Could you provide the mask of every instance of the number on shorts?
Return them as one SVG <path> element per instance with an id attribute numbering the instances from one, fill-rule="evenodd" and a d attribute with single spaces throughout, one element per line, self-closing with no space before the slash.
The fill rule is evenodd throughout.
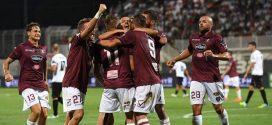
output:
<path id="1" fill-rule="evenodd" d="M 192 99 L 199 98 L 200 98 L 200 91 L 192 91 L 191 93 L 191 97 Z"/>
<path id="2" fill-rule="evenodd" d="M 73 103 L 75 104 L 82 103 L 82 99 L 80 95 L 75 95 L 71 98 L 73 98 Z"/>
<path id="3" fill-rule="evenodd" d="M 35 98 L 34 94 L 31 94 L 27 96 L 29 101 L 34 101 L 35 99 Z"/>

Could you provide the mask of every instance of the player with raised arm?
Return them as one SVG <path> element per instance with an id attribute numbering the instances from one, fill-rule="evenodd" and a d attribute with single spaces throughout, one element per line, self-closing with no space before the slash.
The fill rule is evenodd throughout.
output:
<path id="1" fill-rule="evenodd" d="M 65 72 L 67 65 L 67 60 L 65 56 L 61 53 L 60 52 L 60 48 L 58 44 L 56 42 L 54 45 L 53 43 L 52 49 L 54 56 L 52 57 L 50 70 L 51 70 L 53 74 L 52 83 L 52 90 L 53 108 L 53 115 L 48 117 L 49 118 L 58 118 L 58 103 L 64 104 L 63 103 L 63 99 L 60 94 L 61 94 L 62 87 L 62 83 Z"/>
<path id="2" fill-rule="evenodd" d="M 135 88 L 133 83 L 132 74 L 130 67 L 129 58 L 129 47 L 120 47 L 112 49 L 105 49 L 99 46 L 95 48 L 95 53 L 98 53 L 94 57 L 94 73 L 97 79 L 102 83 L 103 83 L 104 89 L 101 100 L 99 108 L 99 115 L 97 125 L 102 125 L 107 124 L 107 125 L 111 124 L 103 122 L 108 118 L 104 115 L 112 115 L 108 113 L 113 113 L 119 111 L 121 107 L 121 109 L 125 112 L 126 116 L 126 125 L 134 125 L 133 108 L 133 100 L 135 92 Z M 108 16 L 105 21 L 106 25 L 107 32 L 111 31 L 116 30 L 118 22 L 118 18 L 113 16 Z M 112 35 L 109 39 L 117 38 L 122 34 L 115 34 Z M 103 70 L 101 74 L 101 67 Z"/>
<path id="3" fill-rule="evenodd" d="M 227 51 L 227 47 L 221 36 L 212 31 L 213 21 L 211 17 L 207 16 L 202 16 L 199 20 L 199 25 L 200 33 L 192 35 L 189 40 L 189 44 L 188 48 L 184 50 L 181 54 L 175 57 L 171 60 L 167 61 L 167 66 L 172 67 L 177 61 L 189 58 L 187 57 L 192 56 L 192 80 L 190 88 L 190 99 L 192 107 L 193 113 L 192 125 L 202 125 L 202 109 L 205 95 L 207 94 L 209 101 L 211 101 L 215 110 L 217 113 L 223 125 L 229 125 L 228 115 L 226 111 L 223 107 L 222 104 L 224 100 L 223 83 L 221 79 L 219 70 L 218 65 L 219 60 L 228 60 L 229 58 Z"/>
<path id="4" fill-rule="evenodd" d="M 228 98 L 229 88 L 229 86 L 234 86 L 236 89 L 237 98 L 233 101 L 240 102 L 242 100 L 240 87 L 239 86 L 240 82 L 239 81 L 239 76 L 237 72 L 236 65 L 237 67 L 237 60 L 234 59 L 232 55 L 232 52 L 229 52 L 230 59 L 229 59 L 227 67 L 224 72 L 221 76 L 222 81 L 223 80 L 225 75 L 228 75 L 229 77 L 229 79 L 224 83 L 225 89 L 224 87 L 225 97 L 225 102 Z"/>
<path id="5" fill-rule="evenodd" d="M 133 76 L 136 87 L 135 97 L 136 101 L 135 100 L 134 114 L 136 118 L 137 125 L 149 125 L 149 120 L 148 122 L 147 114 L 154 110 L 156 103 L 159 99 L 159 95 L 161 95 L 161 88 L 160 79 L 158 73 L 158 64 L 156 61 L 156 57 L 154 40 L 144 32 L 140 31 L 135 31 L 139 28 L 145 27 L 145 17 L 139 14 L 134 16 L 130 25 L 133 30 L 129 31 L 123 36 L 117 39 L 109 40 L 102 40 L 98 43 L 102 46 L 108 48 L 113 48 L 119 46 L 128 46 L 132 47 L 132 51 L 134 58 L 134 67 L 135 67 Z"/>
<path id="6" fill-rule="evenodd" d="M 64 125 L 78 125 L 84 115 L 84 108 L 83 110 L 84 102 L 84 98 L 86 94 L 88 85 L 89 72 L 91 68 L 91 64 L 93 55 L 92 49 L 93 45 L 92 40 L 91 42 L 92 33 L 98 20 L 105 10 L 107 9 L 105 4 L 100 4 L 99 10 L 96 14 L 93 19 L 85 18 L 80 20 L 78 24 L 78 29 L 79 33 L 74 36 L 71 41 L 71 44 L 67 62 L 67 66 L 63 81 L 62 87 L 63 95 L 63 106 L 64 112 L 67 112 L 66 119 Z"/>
<path id="7" fill-rule="evenodd" d="M 4 61 L 3 65 L 3 69 L 5 77 L 5 81 L 9 81 L 13 80 L 13 76 L 9 69 L 9 65 L 14 61 L 18 59 L 21 67 L 18 87 L 19 93 L 24 98 L 23 111 L 30 109 L 32 113 L 28 116 L 26 124 L 29 125 L 45 125 L 48 114 L 48 109 L 50 108 L 49 104 L 48 95 L 47 70 L 46 62 L 47 58 L 46 59 L 47 51 L 47 47 L 41 44 L 40 43 L 41 32 L 39 23 L 32 22 L 26 26 L 26 30 L 28 38 L 26 42 L 20 44 L 9 54 L 8 58 Z"/>
<path id="8" fill-rule="evenodd" d="M 262 80 L 263 72 L 263 55 L 257 48 L 256 42 L 253 41 L 248 43 L 248 50 L 251 51 L 250 61 L 245 74 L 244 77 L 245 80 L 250 72 L 251 72 L 252 78 L 251 84 L 249 86 L 249 91 L 245 102 L 241 102 L 240 105 L 247 107 L 248 104 L 250 99 L 254 92 L 254 87 L 257 87 L 259 90 L 261 94 L 264 104 L 263 104 L 257 107 L 260 108 L 268 107 L 269 106 L 266 95 L 265 89 L 263 85 L 263 78 Z"/>

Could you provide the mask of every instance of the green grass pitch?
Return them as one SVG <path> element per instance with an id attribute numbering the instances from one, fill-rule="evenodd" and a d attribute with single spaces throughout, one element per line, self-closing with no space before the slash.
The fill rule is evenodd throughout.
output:
<path id="1" fill-rule="evenodd" d="M 268 108 L 260 109 L 257 108 L 258 105 L 262 104 L 262 99 L 258 90 L 256 90 L 253 96 L 250 101 L 248 108 L 244 108 L 240 106 L 237 102 L 231 101 L 236 97 L 235 90 L 231 88 L 229 99 L 224 105 L 228 112 L 231 125 L 272 125 L 272 106 Z M 18 91 L 17 88 L 0 88 L 0 125 L 22 125 L 26 124 L 26 119 L 30 111 L 23 112 L 22 110 L 23 102 L 22 97 L 18 95 Z M 173 91 L 174 93 L 174 88 L 165 88 L 166 107 L 166 111 L 170 118 L 172 125 L 191 125 L 191 109 L 188 97 L 183 98 L 180 92 L 178 97 L 174 97 L 170 96 Z M 85 116 L 79 125 L 95 125 L 97 120 L 99 103 L 101 98 L 102 88 L 89 88 L 87 94 L 85 104 Z M 206 101 L 203 110 L 203 125 L 221 125 L 217 115 L 214 111 L 212 107 L 210 102 Z M 63 125 L 64 121 L 65 113 L 62 112 L 62 104 L 59 108 L 59 118 L 55 119 L 48 119 L 47 125 Z M 124 125 L 124 114 L 118 112 L 114 114 L 115 118 L 115 125 Z M 148 115 L 149 120 L 152 125 L 159 125 L 159 121 L 156 114 L 154 113 Z M 272 105 L 272 89 L 266 89 L 268 100 Z M 243 98 L 247 98 L 246 97 L 248 90 L 243 88 L 242 92 Z M 52 115 L 52 110 L 50 110 L 48 115 Z M 50 104 L 52 103 L 50 98 Z"/>

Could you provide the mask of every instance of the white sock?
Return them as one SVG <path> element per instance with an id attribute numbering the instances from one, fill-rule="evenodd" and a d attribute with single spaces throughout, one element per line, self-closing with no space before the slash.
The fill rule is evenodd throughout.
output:
<path id="1" fill-rule="evenodd" d="M 198 116 L 193 116 L 193 121 L 192 119 L 193 125 L 202 125 L 202 115 L 196 115 Z"/>
<path id="2" fill-rule="evenodd" d="M 238 99 L 239 98 L 241 98 L 241 90 L 240 89 L 236 91 Z"/>
<path id="3" fill-rule="evenodd" d="M 37 122 L 34 122 L 27 120 L 27 125 L 37 125 Z"/>
<path id="4" fill-rule="evenodd" d="M 160 120 L 160 125 L 172 125 L 170 124 L 170 120 L 171 119 L 167 118 L 163 120 Z"/>
<path id="5" fill-rule="evenodd" d="M 141 119 L 137 121 L 137 125 L 150 125 L 148 119 L 146 118 L 142 118 L 144 119 Z"/>
<path id="6" fill-rule="evenodd" d="M 218 115 L 220 116 L 219 117 L 221 121 L 222 125 L 229 125 L 228 114 L 226 110 L 224 109 L 223 113 Z"/>
<path id="7" fill-rule="evenodd" d="M 225 98 L 228 98 L 229 89 L 224 88 L 226 89 L 224 89 L 225 93 Z"/>
<path id="8" fill-rule="evenodd" d="M 128 123 L 125 125 L 135 125 L 135 123 Z"/>

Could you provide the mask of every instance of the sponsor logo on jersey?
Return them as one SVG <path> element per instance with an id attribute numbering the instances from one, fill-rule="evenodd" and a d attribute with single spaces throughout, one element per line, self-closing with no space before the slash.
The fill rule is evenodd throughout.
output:
<path id="1" fill-rule="evenodd" d="M 197 50 L 201 50 L 202 51 L 206 50 L 206 44 L 202 43 L 199 43 L 195 45 L 195 49 Z"/>
<path id="2" fill-rule="evenodd" d="M 34 63 L 40 63 L 43 59 L 43 57 L 39 55 L 32 55 L 31 58 Z"/>

